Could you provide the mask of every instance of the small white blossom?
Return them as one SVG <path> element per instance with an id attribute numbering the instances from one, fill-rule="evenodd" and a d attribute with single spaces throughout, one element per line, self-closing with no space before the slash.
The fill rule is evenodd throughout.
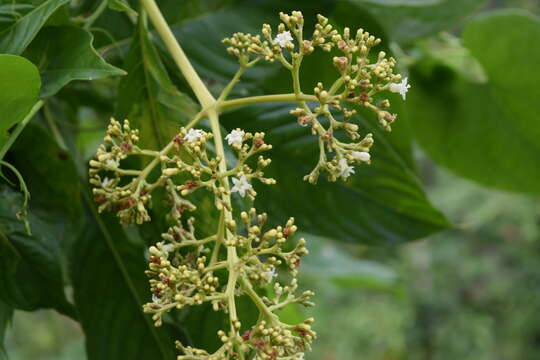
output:
<path id="1" fill-rule="evenodd" d="M 285 47 L 287 43 L 293 40 L 293 38 L 290 33 L 290 31 L 284 31 L 284 32 L 277 34 L 275 38 L 274 37 L 274 42 L 276 42 L 281 48 Z"/>
<path id="2" fill-rule="evenodd" d="M 371 158 L 370 154 L 367 152 L 363 152 L 356 151 L 352 152 L 352 157 L 356 160 L 363 162 L 369 162 Z"/>
<path id="3" fill-rule="evenodd" d="M 408 90 L 411 86 L 408 82 L 408 78 L 406 77 L 400 82 L 402 83 L 395 84 L 397 83 L 393 83 L 389 85 L 389 90 L 394 93 L 398 93 L 402 96 L 403 100 L 406 100 L 406 95 L 408 91 Z"/>
<path id="4" fill-rule="evenodd" d="M 232 181 L 234 185 L 231 190 L 231 192 L 237 192 L 243 197 L 245 196 L 246 192 L 252 189 L 252 185 L 248 182 L 246 177 L 243 175 L 239 179 L 232 177 Z"/>
<path id="5" fill-rule="evenodd" d="M 115 169 L 118 168 L 119 164 L 119 161 L 115 159 L 108 159 L 105 163 L 106 166 L 111 169 Z"/>
<path id="6" fill-rule="evenodd" d="M 109 187 L 113 181 L 114 180 L 107 178 L 109 177 L 106 177 L 102 180 L 101 185 L 104 189 L 105 188 Z"/>
<path id="7" fill-rule="evenodd" d="M 174 245 L 172 244 L 166 244 L 162 246 L 162 251 L 168 253 L 172 252 L 174 249 Z"/>
<path id="8" fill-rule="evenodd" d="M 266 282 L 271 282 L 274 277 L 275 279 L 278 275 L 275 267 L 272 267 L 272 270 L 268 271 L 264 273 L 265 279 L 268 281 Z"/>
<path id="9" fill-rule="evenodd" d="M 229 145 L 239 146 L 243 145 L 242 144 L 245 133 L 244 131 L 240 129 L 235 129 L 237 130 L 232 130 L 225 138 L 228 142 Z"/>
<path id="10" fill-rule="evenodd" d="M 159 299 L 154 293 L 152 296 L 152 300 L 155 304 L 156 303 L 160 300 Z"/>
<path id="11" fill-rule="evenodd" d="M 353 167 L 348 165 L 347 160 L 344 158 L 342 158 L 338 163 L 340 174 L 339 174 L 343 179 L 347 179 L 350 175 L 355 173 L 355 171 Z"/>
<path id="12" fill-rule="evenodd" d="M 185 136 L 184 135 L 184 140 L 190 142 L 196 141 L 203 137 L 203 133 L 201 130 L 197 129 L 189 129 L 189 130 Z"/>

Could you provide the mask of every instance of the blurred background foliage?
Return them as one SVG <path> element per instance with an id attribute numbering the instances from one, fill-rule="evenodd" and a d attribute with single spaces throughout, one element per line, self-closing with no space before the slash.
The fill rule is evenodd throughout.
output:
<path id="1" fill-rule="evenodd" d="M 384 47 L 400 60 L 403 72 L 410 74 L 413 87 L 404 106 L 392 101 L 400 116 L 392 134 L 376 144 L 373 169 L 359 169 L 359 175 L 348 188 L 355 191 L 352 200 L 328 184 L 321 185 L 330 200 L 312 205 L 330 210 L 318 215 L 301 204 L 311 196 L 310 190 L 294 182 L 260 197 L 262 202 L 278 219 L 285 213 L 307 213 L 300 221 L 312 244 L 301 275 L 302 285 L 317 292 L 317 306 L 307 312 L 315 317 L 319 338 L 307 360 L 383 360 L 402 359 L 435 360 L 540 360 L 540 205 L 536 197 L 540 192 L 538 129 L 538 61 L 538 53 L 540 1 L 534 0 L 392 0 L 308 1 L 295 4 L 282 1 L 254 1 L 250 5 L 232 0 L 158 1 L 196 67 L 214 91 L 219 91 L 227 77 L 236 69 L 218 41 L 228 33 L 259 28 L 261 20 L 274 17 L 278 11 L 295 7 L 309 13 L 331 11 L 331 19 L 355 27 L 360 26 L 385 39 Z M 111 234 L 99 233 L 99 220 L 87 220 L 93 224 L 67 262 L 61 249 L 76 241 L 65 236 L 66 228 L 38 214 L 43 194 L 54 190 L 27 177 L 33 196 L 31 223 L 64 240 L 49 253 L 59 260 L 58 265 L 22 291 L 29 303 L 7 294 L 13 285 L 5 277 L 0 283 L 0 299 L 20 310 L 57 309 L 28 312 L 17 310 L 5 335 L 6 350 L 12 360 L 140 359 L 121 352 L 126 344 L 144 340 L 146 333 L 124 328 L 108 333 L 112 323 L 137 325 L 144 321 L 126 309 L 128 289 L 102 239 L 110 237 L 121 243 L 119 250 L 135 273 L 143 268 L 142 247 L 155 230 L 123 231 L 106 219 Z M 37 64 L 42 75 L 41 97 L 49 100 L 37 120 L 55 138 L 66 139 L 64 144 L 53 143 L 41 128 L 29 127 L 5 158 L 25 174 L 39 170 L 39 158 L 29 165 L 23 152 L 39 141 L 50 154 L 68 152 L 75 160 L 67 171 L 64 164 L 48 163 L 40 174 L 50 174 L 51 166 L 61 172 L 84 174 L 84 165 L 100 140 L 108 117 L 114 113 L 144 124 L 153 93 L 164 121 L 170 119 L 169 112 L 192 113 L 194 106 L 182 92 L 190 94 L 157 40 L 151 52 L 148 38 L 132 36 L 131 14 L 105 10 L 90 28 L 98 54 L 118 68 L 109 67 L 89 53 L 94 65 L 93 73 L 53 77 L 63 61 L 54 59 L 54 47 L 40 60 L 44 49 L 34 42 L 17 52 L 0 32 L 0 48 L 7 53 L 20 53 Z M 272 128 L 282 123 L 286 109 L 279 105 L 239 110 L 225 116 L 225 127 L 267 127 L 273 142 L 282 147 L 284 160 L 308 158 L 297 133 L 272 133 Z M 287 85 L 282 71 L 265 65 L 249 74 L 235 95 L 273 93 Z M 3 0 L 0 7 L 0 29 L 6 29 L 18 18 L 44 1 L 18 2 Z M 2 187 L 2 228 L 10 239 L 19 233 L 7 210 L 16 211 L 17 195 Z M 77 263 L 68 271 L 75 288 L 69 286 L 65 302 L 60 283 L 50 282 L 49 272 L 66 274 L 67 263 Z M 48 25 L 72 26 L 63 1 L 57 1 Z M 72 1 L 70 12 L 85 17 L 95 9 L 97 1 Z M 106 78 L 91 83 L 75 82 L 61 89 L 68 81 L 107 76 L 107 71 L 120 75 L 119 67 L 130 74 L 122 79 Z M 81 213 L 81 209 L 54 202 L 47 210 L 55 214 Z M 54 182 L 63 186 L 59 198 L 79 191 L 61 175 Z M 275 163 L 277 173 L 296 171 L 293 166 L 277 159 Z M 147 140 L 159 144 L 161 136 L 168 136 L 170 123 Z M 0 325 L 10 318 L 11 307 L 0 307 Z M 276 202 L 289 186 L 300 195 Z M 335 229 L 327 225 L 347 216 L 351 223 Z M 330 75 L 319 71 L 315 60 L 305 66 L 319 77 Z M 82 326 L 70 318 L 74 299 Z M 71 44 L 89 42 L 81 30 Z M 74 233 L 82 225 L 72 218 L 67 222 Z M 141 60 L 154 69 L 149 82 Z M 123 1 L 110 0 L 111 7 L 125 10 Z M 30 261 L 28 271 L 44 271 Z M 144 278 L 138 276 L 139 288 L 145 289 Z M 4 277 L 10 267 L 3 257 Z M 423 186 L 419 187 L 412 172 L 416 172 Z M 503 8 L 516 9 L 506 12 L 492 13 Z M 361 118 L 362 125 L 369 129 L 370 123 Z M 40 33 L 45 42 L 52 35 Z M 299 316 L 292 309 L 285 316 Z"/>

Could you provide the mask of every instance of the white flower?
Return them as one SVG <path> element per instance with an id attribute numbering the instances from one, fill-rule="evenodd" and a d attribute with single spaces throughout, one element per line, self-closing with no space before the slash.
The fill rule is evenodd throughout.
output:
<path id="1" fill-rule="evenodd" d="M 168 253 L 172 252 L 174 249 L 174 245 L 172 244 L 166 244 L 162 246 L 162 251 Z"/>
<path id="2" fill-rule="evenodd" d="M 152 296 L 152 300 L 155 304 L 156 303 L 160 300 L 159 299 L 154 293 Z"/>
<path id="3" fill-rule="evenodd" d="M 242 144 L 245 133 L 244 131 L 240 129 L 235 129 L 237 130 L 232 130 L 225 138 L 228 142 L 229 145 L 241 146 Z"/>
<path id="4" fill-rule="evenodd" d="M 356 151 L 352 152 L 352 157 L 356 160 L 363 162 L 369 162 L 371 157 L 369 153 L 367 152 L 361 152 Z"/>
<path id="5" fill-rule="evenodd" d="M 189 130 L 185 136 L 184 135 L 184 140 L 190 142 L 196 141 L 203 137 L 203 133 L 201 130 L 197 129 L 189 129 Z"/>
<path id="6" fill-rule="evenodd" d="M 293 40 L 293 38 L 290 33 L 290 31 L 284 31 L 284 32 L 277 34 L 275 38 L 274 37 L 274 42 L 276 42 L 281 48 L 285 47 L 287 43 Z"/>
<path id="7" fill-rule="evenodd" d="M 114 180 L 107 178 L 109 177 L 106 177 L 102 180 L 101 185 L 104 188 L 109 187 L 113 181 Z"/>
<path id="8" fill-rule="evenodd" d="M 273 278 L 277 277 L 278 275 L 275 267 L 272 267 L 272 270 L 268 271 L 264 273 L 265 279 L 268 281 L 266 282 L 271 282 Z"/>
<path id="9" fill-rule="evenodd" d="M 406 77 L 400 82 L 402 83 L 395 84 L 397 83 L 393 83 L 389 85 L 389 90 L 394 93 L 399 93 L 402 97 L 404 101 L 406 98 L 406 94 L 411 86 L 411 85 L 408 84 L 408 78 Z"/>
<path id="10" fill-rule="evenodd" d="M 347 179 L 350 175 L 355 173 L 355 171 L 353 167 L 348 165 L 347 160 L 344 158 L 342 158 L 338 163 L 340 174 L 339 174 L 343 179 Z"/>
<path id="11" fill-rule="evenodd" d="M 106 166 L 111 169 L 116 169 L 119 165 L 119 164 L 118 160 L 114 159 L 108 159 L 105 163 Z"/>
<path id="12" fill-rule="evenodd" d="M 239 179 L 232 177 L 232 181 L 234 185 L 231 190 L 231 192 L 237 192 L 243 197 L 245 196 L 246 192 L 252 189 L 252 185 L 248 182 L 246 177 L 243 175 Z"/>

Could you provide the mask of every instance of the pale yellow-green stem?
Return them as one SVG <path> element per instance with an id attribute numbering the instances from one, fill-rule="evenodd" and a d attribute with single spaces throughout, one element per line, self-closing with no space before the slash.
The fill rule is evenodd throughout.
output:
<path id="1" fill-rule="evenodd" d="M 150 19 L 172 56 L 181 72 L 194 92 L 201 105 L 202 109 L 190 123 L 189 127 L 193 126 L 201 119 L 206 116 L 210 121 L 211 129 L 214 139 L 216 154 L 220 159 L 219 168 L 220 173 L 227 174 L 227 165 L 219 120 L 219 111 L 225 108 L 254 103 L 276 101 L 316 101 L 317 97 L 310 95 L 304 95 L 295 87 L 295 94 L 283 94 L 251 97 L 226 101 L 226 98 L 246 68 L 242 65 L 231 81 L 225 88 L 217 100 L 213 97 L 196 72 L 177 41 L 162 15 L 154 0 L 140 0 Z M 238 320 L 236 308 L 235 295 L 238 280 L 243 288 L 259 309 L 262 315 L 272 322 L 276 318 L 253 289 L 251 284 L 244 274 L 240 273 L 237 268 L 239 263 L 238 255 L 235 246 L 228 246 L 226 264 L 229 274 L 225 294 L 228 304 L 230 327 L 231 333 L 238 337 L 238 330 L 235 325 Z M 225 205 L 222 210 L 221 218 L 217 235 L 216 244 L 211 259 L 212 265 L 217 262 L 219 248 L 225 237 L 230 239 L 233 234 L 225 227 L 226 222 L 232 220 L 230 191 L 228 176 L 221 176 L 220 181 L 226 191 L 222 198 Z M 154 161 L 159 161 L 158 157 L 142 172 L 147 173 L 155 166 Z M 241 360 L 245 358 L 242 351 L 238 351 Z M 171 143 L 161 152 L 168 152 Z"/>
<path id="2" fill-rule="evenodd" d="M 175 38 L 174 35 L 160 11 L 154 0 L 140 0 L 149 17 L 184 77 L 194 92 L 198 100 L 203 108 L 213 104 L 215 100 L 194 69 L 184 52 Z"/>

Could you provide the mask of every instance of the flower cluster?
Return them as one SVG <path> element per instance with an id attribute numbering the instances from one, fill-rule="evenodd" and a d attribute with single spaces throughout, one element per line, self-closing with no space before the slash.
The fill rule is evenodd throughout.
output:
<path id="1" fill-rule="evenodd" d="M 311 327 L 312 319 L 293 325 L 282 323 L 274 312 L 290 304 L 298 303 L 308 306 L 314 305 L 308 300 L 314 293 L 308 290 L 296 296 L 297 284 L 296 276 L 301 257 L 308 253 L 303 239 L 293 241 L 297 229 L 292 218 L 284 225 L 264 231 L 267 214 L 257 214 L 254 208 L 240 214 L 241 225 L 230 219 L 226 225 L 230 236 L 222 240 L 225 247 L 236 249 L 237 257 L 234 261 L 222 259 L 219 253 L 220 240 L 217 234 L 203 239 L 196 239 L 193 229 L 187 230 L 179 223 L 163 234 L 163 241 L 150 248 L 150 269 L 146 272 L 151 278 L 150 282 L 154 300 L 144 306 L 145 311 L 153 314 L 156 325 L 161 325 L 163 313 L 190 305 L 199 305 L 205 302 L 211 303 L 214 310 L 227 312 L 231 315 L 230 329 L 220 330 L 217 334 L 224 344 L 212 355 L 204 350 L 176 344 L 185 354 L 177 359 L 232 359 L 239 350 L 246 354 L 252 354 L 257 359 L 301 358 L 316 336 Z M 242 295 L 250 297 L 261 312 L 256 324 L 242 324 L 237 318 L 233 297 Z M 290 273 L 290 282 L 284 286 L 277 281 L 278 272 Z M 222 272 L 233 273 L 237 281 L 223 280 Z M 273 284 L 273 290 L 264 290 L 268 283 Z"/>
<path id="2" fill-rule="evenodd" d="M 240 69 L 216 100 L 209 94 L 201 102 L 204 108 L 159 151 L 142 149 L 138 146 L 139 134 L 128 122 L 111 121 L 102 145 L 98 148 L 95 159 L 91 160 L 89 174 L 99 211 L 110 210 L 117 214 L 123 224 L 140 224 L 149 220 L 153 192 L 159 188 L 165 193 L 168 206 L 164 214 L 168 224 L 159 241 L 149 248 L 149 279 L 153 301 L 144 305 L 144 312 L 151 313 L 156 326 L 163 325 L 165 314 L 176 309 L 209 303 L 213 310 L 228 315 L 228 325 L 216 333 L 223 345 L 213 353 L 177 342 L 177 347 L 182 353 L 177 360 L 302 360 L 316 335 L 311 326 L 314 320 L 310 318 L 296 324 L 287 324 L 280 320 L 277 311 L 291 304 L 312 305 L 313 291 L 298 293 L 297 276 L 302 257 L 308 253 L 305 239 L 296 237 L 297 228 L 292 217 L 282 227 L 268 224 L 267 215 L 256 210 L 240 211 L 233 206 L 232 196 L 254 201 L 257 195 L 253 184 L 255 180 L 266 185 L 274 184 L 275 180 L 264 176 L 264 171 L 271 161 L 260 154 L 272 148 L 265 140 L 265 134 L 235 129 L 222 138 L 219 114 L 225 107 L 279 98 L 295 102 L 298 106 L 290 112 L 301 126 L 310 128 L 319 145 L 319 159 L 315 167 L 304 179 L 316 184 L 321 172 L 327 172 L 329 180 L 346 179 L 355 173 L 355 165 L 371 163 L 370 150 L 374 141 L 372 134 L 360 134 L 358 124 L 354 123 L 355 114 L 361 109 L 372 111 L 384 129 L 389 130 L 397 115 L 389 113 L 390 101 L 379 94 L 386 91 L 398 93 L 405 99 L 409 87 L 408 80 L 394 73 L 395 60 L 380 52 L 372 57 L 371 50 L 381 41 L 362 29 L 352 33 L 348 27 L 339 32 L 320 14 L 310 39 L 304 39 L 304 20 L 301 12 L 295 11 L 289 14 L 280 13 L 281 21 L 274 36 L 270 25 L 262 25 L 262 35 L 237 33 L 222 41 L 228 45 L 227 51 L 239 59 Z M 293 93 L 226 100 L 229 93 L 246 69 L 261 60 L 280 63 L 291 72 Z M 308 56 L 318 48 L 325 52 L 338 53 L 328 62 L 337 72 L 336 79 L 331 85 L 318 83 L 309 95 L 301 90 L 300 69 L 303 57 Z M 194 218 L 185 216 L 186 211 L 200 211 L 195 204 L 199 189 L 212 198 L 203 215 L 208 218 L 214 210 L 219 220 L 215 229 L 197 229 Z M 250 299 L 259 312 L 258 320 L 251 323 L 241 323 L 235 300 L 240 296 Z M 131 168 L 137 161 L 123 161 L 132 156 L 145 158 L 143 170 Z M 193 126 L 206 117 L 210 120 L 211 132 Z M 225 156 L 225 142 L 232 154 Z"/>
<path id="3" fill-rule="evenodd" d="M 339 178 L 345 179 L 354 173 L 354 166 L 363 163 L 370 163 L 371 157 L 369 153 L 374 140 L 372 134 L 367 134 L 362 137 L 358 132 L 359 126 L 351 121 L 359 108 L 365 108 L 375 113 L 379 122 L 386 130 L 390 130 L 397 115 L 388 111 L 390 104 L 389 100 L 378 96 L 382 92 L 387 91 L 398 93 L 405 99 L 409 87 L 408 80 L 393 72 L 396 61 L 381 51 L 373 62 L 370 50 L 382 41 L 360 28 L 354 33 L 346 26 L 341 33 L 332 26 L 324 16 L 318 15 L 318 21 L 310 39 L 304 39 L 304 20 L 301 12 L 293 11 L 291 15 L 280 13 L 281 22 L 277 28 L 277 34 L 273 37 L 271 26 L 266 24 L 262 26 L 263 41 L 259 35 L 237 33 L 223 41 L 229 45 L 228 51 L 239 57 L 241 64 L 243 57 L 253 62 L 263 59 L 269 61 L 277 59 L 291 72 L 294 90 L 297 99 L 298 107 L 291 111 L 301 126 L 310 126 L 313 134 L 318 136 L 320 153 L 319 159 L 314 169 L 305 179 L 312 183 L 316 183 L 321 171 L 328 171 L 330 181 L 335 181 Z M 316 47 L 328 52 L 335 49 L 339 56 L 333 56 L 331 62 L 337 71 L 337 78 L 329 87 L 319 82 L 310 96 L 305 96 L 300 87 L 300 68 L 303 57 L 311 54 Z"/>
<path id="4" fill-rule="evenodd" d="M 161 152 L 140 149 L 137 145 L 139 131 L 130 129 L 129 121 L 125 120 L 123 125 L 112 118 L 102 145 L 98 148 L 95 159 L 90 161 L 90 183 L 94 185 L 93 193 L 99 211 L 111 210 L 116 212 L 122 224 L 141 224 L 151 219 L 146 208 L 151 207 L 152 192 L 156 189 L 162 187 L 166 190 L 173 205 L 170 216 L 176 220 L 184 210 L 194 210 L 195 206 L 184 197 L 204 187 L 215 194 L 216 207 L 220 210 L 226 206 L 230 212 L 230 206 L 224 198 L 234 192 L 252 199 L 257 195 L 251 184 L 255 178 L 265 184 L 275 184 L 274 179 L 264 177 L 263 169 L 270 164 L 270 160 L 259 155 L 254 166 L 247 161 L 257 154 L 271 149 L 271 145 L 264 143 L 264 133 L 247 133 L 242 130 L 233 130 L 227 137 L 238 158 L 236 166 L 225 173 L 220 173 L 219 164 L 221 160 L 219 156 L 211 157 L 207 150 L 207 141 L 212 138 L 212 134 L 199 129 L 192 129 L 181 128 L 179 132 Z M 121 161 L 132 155 L 149 156 L 154 158 L 144 170 L 126 169 L 121 166 Z M 229 191 L 222 185 L 222 179 L 231 175 L 234 185 Z M 160 164 L 160 174 L 154 181 L 150 181 L 151 171 Z M 174 177 L 183 174 L 185 179 L 180 185 Z"/>
<path id="5" fill-rule="evenodd" d="M 175 309 L 211 302 L 214 310 L 229 314 L 230 329 L 221 329 L 218 335 L 224 345 L 214 354 L 177 343 L 177 347 L 184 353 L 177 359 L 234 359 L 239 352 L 255 355 L 257 359 L 301 359 L 315 337 L 311 328 L 312 318 L 295 325 L 282 323 L 274 312 L 290 304 L 298 303 L 308 306 L 314 305 L 308 299 L 314 294 L 308 290 L 296 296 L 297 284 L 296 277 L 302 256 L 308 254 L 304 239 L 293 240 L 297 229 L 292 218 L 284 225 L 265 230 L 267 214 L 257 214 L 255 209 L 239 213 L 238 222 L 232 217 L 231 194 L 254 199 L 257 194 L 252 185 L 253 179 L 265 184 L 274 184 L 275 180 L 264 176 L 264 170 L 271 162 L 259 154 L 273 147 L 264 141 L 264 133 L 250 133 L 238 128 L 225 135 L 225 140 L 236 155 L 236 164 L 225 170 L 219 168 L 222 158 L 210 151 L 208 141 L 213 138 L 212 134 L 201 129 L 182 128 L 160 152 L 141 149 L 137 146 L 138 130 L 132 130 L 127 120 L 122 124 L 112 118 L 102 145 L 98 149 L 95 159 L 90 162 L 90 181 L 94 186 L 94 195 L 100 211 L 107 209 L 115 211 L 123 224 L 141 223 L 150 220 L 151 193 L 158 188 L 164 189 L 169 198 L 170 209 L 167 215 L 172 225 L 162 235 L 162 240 L 149 248 L 149 271 L 152 301 L 144 306 L 144 311 L 152 314 L 156 326 L 161 326 L 163 314 Z M 185 219 L 185 211 L 196 211 L 196 206 L 188 199 L 198 189 L 205 189 L 213 196 L 215 208 L 226 215 L 213 236 L 198 238 L 193 217 Z M 235 297 L 242 295 L 250 297 L 262 315 L 256 324 L 241 324 L 236 313 Z M 133 155 L 154 157 L 143 170 L 127 169 L 120 162 Z M 278 273 L 289 273 L 289 282 L 284 286 L 277 280 Z M 232 188 L 227 183 L 228 177 L 232 180 Z M 271 290 L 267 289 L 267 284 L 272 284 Z"/>

